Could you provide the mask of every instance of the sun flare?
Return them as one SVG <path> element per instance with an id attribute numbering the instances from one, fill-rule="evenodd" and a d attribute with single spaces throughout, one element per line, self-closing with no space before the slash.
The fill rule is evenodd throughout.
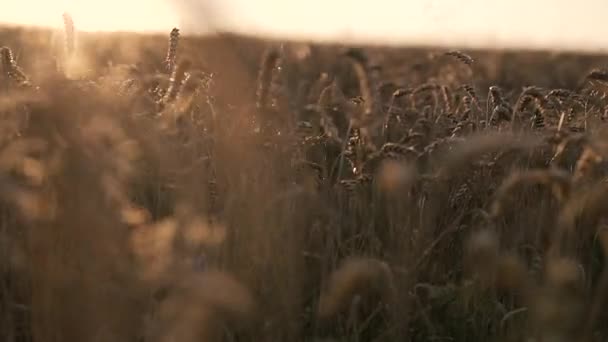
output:
<path id="1" fill-rule="evenodd" d="M 557 49 L 598 51 L 608 48 L 608 27 L 601 24 L 608 9 L 608 0 L 536 0 L 532 1 L 520 0 L 328 0 L 147 0 L 18 0 L 4 6 L 0 14 L 0 22 L 27 25 L 62 27 L 61 14 L 66 11 L 72 14 L 78 30 L 90 31 L 168 32 L 173 27 L 179 27 L 183 33 L 209 33 L 218 30 L 273 38 L 335 42 L 435 46 L 456 46 L 462 48 L 510 48 Z"/>
<path id="2" fill-rule="evenodd" d="M 164 0 L 148 0 L 144 1 L 136 0 L 55 0 L 51 1 L 41 0 L 20 0 L 3 7 L 0 17 L 0 22 L 23 25 L 29 25 L 47 27 L 59 27 L 63 26 L 62 13 L 67 12 L 74 18 L 77 29 L 87 31 L 132 31 L 136 32 L 163 31 L 169 30 L 178 24 L 177 16 L 168 2 Z"/>

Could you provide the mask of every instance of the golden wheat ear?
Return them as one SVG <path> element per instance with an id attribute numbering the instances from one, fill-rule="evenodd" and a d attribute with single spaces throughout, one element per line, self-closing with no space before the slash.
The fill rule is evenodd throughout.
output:
<path id="1" fill-rule="evenodd" d="M 380 298 L 388 303 L 394 294 L 393 291 L 394 282 L 392 272 L 387 264 L 377 259 L 357 257 L 353 257 L 344 261 L 331 275 L 327 286 L 321 294 L 318 305 L 317 314 L 320 319 L 325 319 L 330 318 L 342 312 L 348 308 L 356 296 L 368 295 L 372 293 L 380 294 Z"/>
<path id="2" fill-rule="evenodd" d="M 453 50 L 445 53 L 446 56 L 449 56 L 454 58 L 465 65 L 469 67 L 471 67 L 474 62 L 475 62 L 473 58 L 467 54 L 461 51 L 457 50 Z"/>
<path id="3" fill-rule="evenodd" d="M 170 33 L 167 54 L 164 62 L 165 66 L 165 71 L 170 74 L 173 73 L 175 66 L 176 68 L 177 55 L 177 51 L 179 43 L 180 36 L 180 32 L 178 28 L 173 28 Z"/>
<path id="4" fill-rule="evenodd" d="M 271 88 L 273 80 L 273 73 L 279 62 L 281 57 L 280 50 L 274 47 L 270 47 L 264 52 L 259 69 L 258 74 L 256 96 L 256 107 L 260 110 L 264 110 L 269 109 L 272 101 L 271 96 Z"/>
<path id="5" fill-rule="evenodd" d="M 247 328 L 256 322 L 257 303 L 251 291 L 233 276 L 227 273 L 216 270 L 209 270 L 201 274 L 187 274 L 182 276 L 160 304 L 153 326 L 150 326 L 152 335 L 159 339 L 151 339 L 155 341 L 216 341 L 222 334 L 222 330 L 228 328 L 232 330 Z"/>
<path id="6" fill-rule="evenodd" d="M 0 47 L 0 72 L 2 72 L 2 74 L 7 74 L 10 69 L 12 65 L 13 61 L 12 51 L 7 47 Z"/>
<path id="7" fill-rule="evenodd" d="M 168 105 L 175 101 L 180 95 L 180 92 L 183 88 L 186 82 L 188 82 L 190 75 L 188 72 L 191 67 L 192 63 L 188 60 L 183 60 L 175 67 L 173 71 L 169 80 L 169 84 L 167 89 L 159 104 L 161 109 L 163 109 Z"/>
<path id="8" fill-rule="evenodd" d="M 19 86 L 29 86 L 30 84 L 29 79 L 20 67 L 19 67 L 14 59 L 13 54 L 11 49 L 7 47 L 0 47 L 0 80 L 4 79 L 7 85 L 11 82 L 15 82 Z"/>

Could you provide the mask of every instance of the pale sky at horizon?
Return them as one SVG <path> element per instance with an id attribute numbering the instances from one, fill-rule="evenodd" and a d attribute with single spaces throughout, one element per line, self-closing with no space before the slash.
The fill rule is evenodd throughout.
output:
<path id="1" fill-rule="evenodd" d="M 180 27 L 183 33 L 203 33 L 212 28 L 239 33 L 255 34 L 285 38 L 339 42 L 430 45 L 472 47 L 554 48 L 572 50 L 608 50 L 608 27 L 604 18 L 608 11 L 608 0 L 439 0 L 189 0 L 18 0 L 5 5 L 0 13 L 0 21 L 14 24 L 61 27 L 61 15 L 65 10 L 71 14 L 78 29 L 89 31 L 124 31 L 167 32 L 174 26 Z"/>

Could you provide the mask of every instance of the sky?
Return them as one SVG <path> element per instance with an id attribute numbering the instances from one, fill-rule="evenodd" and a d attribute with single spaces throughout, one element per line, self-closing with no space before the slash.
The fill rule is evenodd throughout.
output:
<path id="1" fill-rule="evenodd" d="M 608 0 L 351 0 L 51 0 L 17 0 L 5 5 L 0 13 L 0 22 L 42 26 L 61 27 L 61 15 L 65 10 L 71 14 L 78 29 L 89 31 L 167 32 L 174 27 L 179 27 L 183 33 L 208 33 L 216 30 L 273 37 L 321 41 L 405 45 L 409 44 L 420 45 L 467 47 L 494 47 L 599 51 L 608 50 L 608 28 L 604 18 L 608 11 Z"/>

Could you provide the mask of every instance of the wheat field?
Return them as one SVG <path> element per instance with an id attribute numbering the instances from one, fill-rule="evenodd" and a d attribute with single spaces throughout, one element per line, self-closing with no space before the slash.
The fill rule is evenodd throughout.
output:
<path id="1" fill-rule="evenodd" d="M 177 28 L 164 35 L 81 33 L 66 14 L 64 32 L 0 27 L 0 283 L 0 336 L 3 341 L 131 341 L 136 342 L 255 341 L 604 341 L 608 336 L 603 308 L 608 299 L 608 273 L 605 268 L 608 244 L 604 204 L 608 203 L 608 136 L 603 123 L 608 117 L 606 56 L 518 51 L 513 52 L 338 46 L 245 39 L 237 36 L 184 37 Z"/>

